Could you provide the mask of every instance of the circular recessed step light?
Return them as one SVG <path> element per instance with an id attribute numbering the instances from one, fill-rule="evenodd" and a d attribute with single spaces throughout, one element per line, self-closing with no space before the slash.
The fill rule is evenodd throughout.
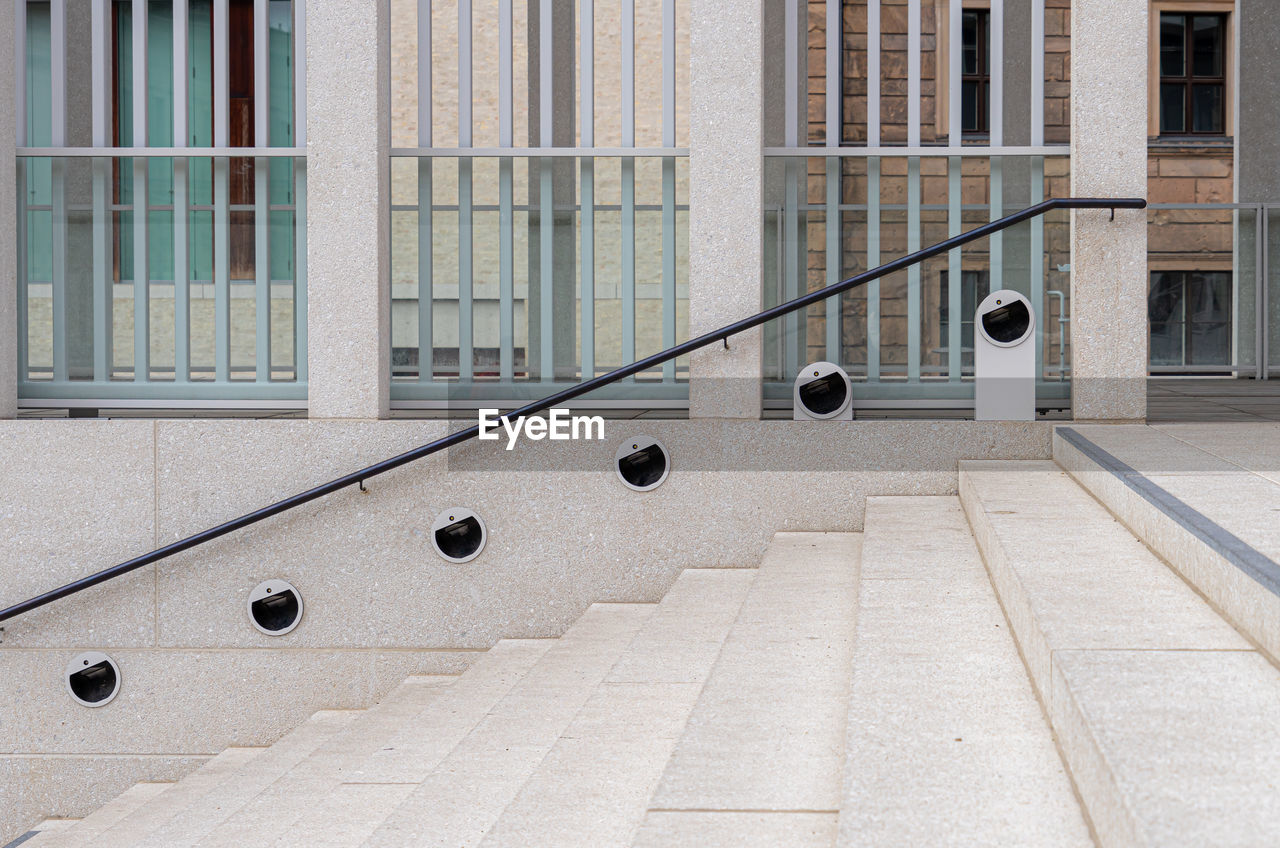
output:
<path id="1" fill-rule="evenodd" d="M 248 601 L 248 610 L 251 623 L 259 631 L 270 636 L 280 636 L 288 633 L 297 627 L 303 617 L 303 601 L 300 592 L 291 584 L 283 580 L 273 579 L 259 584 L 250 594 Z"/>
<path id="2" fill-rule="evenodd" d="M 637 491 L 650 491 L 661 485 L 669 476 L 671 462 L 668 451 L 662 443 L 655 439 L 647 436 L 636 436 L 622 443 L 615 455 L 615 470 L 619 478 L 627 487 Z"/>
<path id="3" fill-rule="evenodd" d="M 100 652 L 84 652 L 72 659 L 66 668 L 65 677 L 68 692 L 75 701 L 83 706 L 93 708 L 104 706 L 112 701 L 119 692 L 121 681 L 120 669 L 109 656 Z"/>
<path id="4" fill-rule="evenodd" d="M 461 507 L 452 507 L 440 513 L 431 526 L 431 542 L 437 553 L 444 559 L 453 563 L 465 563 L 477 557 L 483 549 L 487 541 L 487 529 L 482 519 L 474 511 Z"/>

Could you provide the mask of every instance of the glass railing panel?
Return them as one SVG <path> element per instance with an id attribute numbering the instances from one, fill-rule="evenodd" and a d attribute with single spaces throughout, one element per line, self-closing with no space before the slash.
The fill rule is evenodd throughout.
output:
<path id="1" fill-rule="evenodd" d="M 611 370 L 681 342 L 688 335 L 688 172 L 686 156 L 590 157 L 569 155 L 509 157 L 436 155 L 392 157 L 392 398 L 410 404 L 528 399 Z M 600 398 L 673 401 L 687 398 L 688 361 L 682 358 L 600 391 Z"/>
<path id="2" fill-rule="evenodd" d="M 191 157 L 31 156 L 18 158 L 21 202 L 19 212 L 20 399 L 29 406 L 58 401 L 93 402 L 126 401 L 148 405 L 174 401 L 305 401 L 305 380 L 298 374 L 305 342 L 305 259 L 298 233 L 305 219 L 305 170 L 291 157 Z"/>

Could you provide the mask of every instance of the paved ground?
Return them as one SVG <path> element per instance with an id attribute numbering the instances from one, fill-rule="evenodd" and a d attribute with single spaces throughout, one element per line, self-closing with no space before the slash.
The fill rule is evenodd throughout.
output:
<path id="1" fill-rule="evenodd" d="M 1280 379 L 1261 381 L 1250 379 L 1212 378 L 1160 378 L 1149 380 L 1148 418 L 1151 423 L 1209 421 L 1280 421 Z"/>

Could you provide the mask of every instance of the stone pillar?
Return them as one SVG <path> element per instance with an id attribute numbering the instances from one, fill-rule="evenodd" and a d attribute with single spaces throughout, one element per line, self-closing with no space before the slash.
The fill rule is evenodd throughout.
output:
<path id="1" fill-rule="evenodd" d="M 307 191 L 307 243 L 309 410 L 314 418 L 379 418 L 388 416 L 390 365 L 389 102 L 389 0 L 308 0 L 306 25 Z"/>
<path id="2" fill-rule="evenodd" d="M 1073 415 L 1076 420 L 1141 421 L 1146 417 L 1146 378 L 1148 366 L 1147 277 L 1147 216 L 1145 210 L 1116 210 L 1113 222 L 1107 210 L 1078 210 L 1071 213 L 1071 326 Z M 1071 186 L 1074 197 L 1147 196 L 1147 83 L 1149 0 L 1071 0 Z"/>
<path id="3" fill-rule="evenodd" d="M 0 419 L 14 418 L 17 406 L 17 245 L 13 235 L 16 231 L 16 175 L 15 148 L 16 140 L 14 3 L 0 2 L 0 235 L 0 348 Z"/>
<path id="4" fill-rule="evenodd" d="M 762 300 L 763 184 L 763 73 L 762 36 L 763 0 L 693 0 L 690 17 L 689 326 L 691 338 L 760 311 Z M 690 418 L 759 418 L 761 410 L 761 334 L 759 328 L 730 338 L 728 351 L 718 344 L 692 354 L 690 364 Z"/>

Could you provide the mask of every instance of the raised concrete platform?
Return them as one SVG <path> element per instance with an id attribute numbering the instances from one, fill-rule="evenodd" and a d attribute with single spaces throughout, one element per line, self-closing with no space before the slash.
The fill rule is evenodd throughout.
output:
<path id="1" fill-rule="evenodd" d="M 1280 424 L 1165 425 L 1161 426 L 1070 426 L 1055 431 L 1054 459 L 1080 483 L 1275 660 L 1280 653 Z"/>
<path id="2" fill-rule="evenodd" d="M 961 498 L 989 572 L 1101 844 L 1106 845 L 1259 845 L 1280 843 L 1280 794 L 1275 789 L 1275 763 L 1280 761 L 1280 672 L 1186 584 L 1058 466 L 1048 462 L 977 463 L 961 463 Z"/>

